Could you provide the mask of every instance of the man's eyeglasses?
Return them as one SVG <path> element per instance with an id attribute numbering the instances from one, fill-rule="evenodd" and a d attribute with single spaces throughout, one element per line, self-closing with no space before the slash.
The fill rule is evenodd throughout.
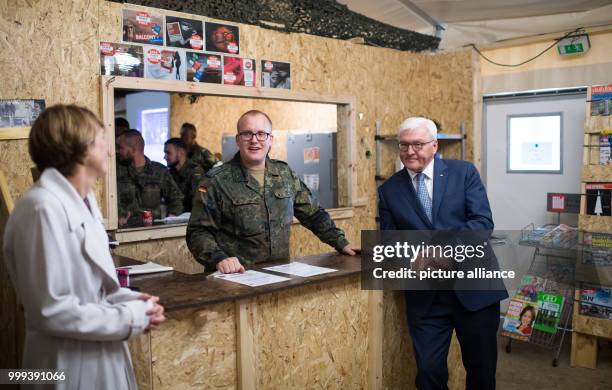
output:
<path id="1" fill-rule="evenodd" d="M 251 141 L 254 135 L 258 141 L 265 141 L 269 138 L 270 134 L 270 133 L 263 131 L 259 131 L 255 132 L 251 131 L 242 131 L 238 133 L 238 134 L 241 140 L 246 141 Z"/>
<path id="2" fill-rule="evenodd" d="M 399 149 L 404 152 L 408 151 L 410 147 L 412 147 L 413 151 L 421 151 L 425 145 L 426 145 L 435 141 L 436 140 L 432 140 L 427 142 L 421 143 L 419 142 L 415 143 L 399 143 Z"/>

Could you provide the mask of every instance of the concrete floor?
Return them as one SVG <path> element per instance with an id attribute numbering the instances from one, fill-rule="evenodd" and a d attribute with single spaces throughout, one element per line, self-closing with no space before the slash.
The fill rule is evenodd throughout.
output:
<path id="1" fill-rule="evenodd" d="M 570 358 L 570 344 L 571 336 L 567 338 L 561 353 L 558 366 L 552 367 L 553 350 L 548 349 L 520 342 L 513 341 L 511 354 L 506 352 L 507 338 L 499 336 L 498 343 L 497 390 L 504 390 L 612 390 L 612 342 L 604 341 L 600 343 L 597 369 L 571 368 L 569 364 Z"/>

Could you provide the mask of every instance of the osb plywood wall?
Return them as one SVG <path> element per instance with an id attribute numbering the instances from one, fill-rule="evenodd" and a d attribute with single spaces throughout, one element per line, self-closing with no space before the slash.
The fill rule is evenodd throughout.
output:
<path id="1" fill-rule="evenodd" d="M 367 361 L 368 292 L 361 290 L 359 276 L 312 286 L 308 286 L 275 294 L 264 295 L 257 298 L 257 307 L 255 323 L 255 357 L 257 378 L 256 387 L 263 389 L 363 389 L 366 383 Z"/>
<path id="2" fill-rule="evenodd" d="M 233 302 L 214 305 L 207 309 L 189 310 L 183 310 L 166 314 L 167 319 L 163 326 L 151 333 L 151 354 L 149 358 L 152 363 L 152 381 L 154 389 L 228 389 L 235 388 L 237 375 L 236 368 L 236 332 L 235 311 Z"/>
<path id="3" fill-rule="evenodd" d="M 463 120 L 468 130 L 467 158 L 471 159 L 472 97 L 472 55 L 468 50 L 445 54 L 427 55 L 356 45 L 349 42 L 298 34 L 286 34 L 241 24 L 241 51 L 246 56 L 258 59 L 265 58 L 292 62 L 292 85 L 295 90 L 334 95 L 351 95 L 356 97 L 358 111 L 356 146 L 356 170 L 359 174 L 356 193 L 352 197 L 367 199 L 367 207 L 356 208 L 354 219 L 339 222 L 351 241 L 359 243 L 359 230 L 375 228 L 376 198 L 374 175 L 374 156 L 366 158 L 366 151 L 374 152 L 374 123 L 380 119 L 384 135 L 395 133 L 400 122 L 409 115 L 426 115 L 438 120 L 447 133 L 456 132 Z M 48 105 L 59 103 L 78 103 L 100 113 L 98 45 L 99 40 L 119 41 L 121 37 L 121 7 L 140 8 L 98 0 L 50 1 L 0 0 L 0 27 L 2 64 L 0 98 L 43 98 Z M 29 169 L 31 165 L 25 141 L 0 141 L 0 169 L 5 171 L 14 197 L 20 197 L 31 184 Z M 302 227 L 293 230 L 291 249 L 293 255 L 304 255 L 329 250 Z M 150 245 L 147 250 L 172 253 L 180 240 L 168 240 Z M 395 149 L 388 145 L 383 162 L 383 173 L 392 173 Z M 2 320 L 1 331 L 9 330 L 11 325 Z M 3 354 L 3 359 L 13 362 L 16 356 Z M 5 278 L 0 284 L 3 289 L 10 288 Z M 10 313 L 2 313 L 2 318 L 10 320 Z M 190 16 L 166 11 L 169 15 Z"/>
<path id="4" fill-rule="evenodd" d="M 214 153 L 221 153 L 221 137 L 226 134 L 235 135 L 237 121 L 242 114 L 249 110 L 256 109 L 264 112 L 272 119 L 275 138 L 271 153 L 273 158 L 280 158 L 286 156 L 286 151 L 281 147 L 285 138 L 281 133 L 288 130 L 305 130 L 314 132 L 335 131 L 337 127 L 337 118 L 336 105 L 300 102 L 294 102 L 262 99 L 234 98 L 214 96 L 201 96 L 192 104 L 188 95 L 171 94 L 170 127 L 172 136 L 178 136 L 181 124 L 187 121 L 195 125 L 198 130 L 197 139 L 199 144 L 206 147 Z"/>

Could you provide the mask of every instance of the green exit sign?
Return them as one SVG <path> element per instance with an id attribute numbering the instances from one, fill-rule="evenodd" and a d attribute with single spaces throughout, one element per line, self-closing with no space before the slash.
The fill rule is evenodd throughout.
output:
<path id="1" fill-rule="evenodd" d="M 590 44 L 589 39 L 587 34 L 570 37 L 560 40 L 557 44 L 557 48 L 560 55 L 578 55 L 586 53 L 590 48 Z"/>

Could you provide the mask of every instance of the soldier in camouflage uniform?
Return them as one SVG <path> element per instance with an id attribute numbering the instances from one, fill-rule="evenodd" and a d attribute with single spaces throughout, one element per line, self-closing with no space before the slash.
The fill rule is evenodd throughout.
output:
<path id="1" fill-rule="evenodd" d="M 180 132 L 180 136 L 187 147 L 187 157 L 196 164 L 200 165 L 205 172 L 207 172 L 219 162 L 209 150 L 199 145 L 196 140 L 197 132 L 196 127 L 190 123 L 184 123 L 181 127 Z"/>
<path id="2" fill-rule="evenodd" d="M 267 115 L 262 112 L 253 110 L 243 114 L 238 123 L 238 133 L 235 139 L 240 150 L 231 161 L 208 172 L 202 181 L 194 199 L 194 206 L 187 230 L 187 241 L 189 248 L 196 260 L 206 266 L 207 271 L 216 269 L 224 273 L 244 272 L 244 264 L 267 261 L 289 259 L 289 241 L 291 224 L 294 216 L 320 239 L 341 252 L 354 255 L 356 250 L 347 240 L 342 230 L 337 228 L 329 215 L 315 200 L 306 186 L 285 162 L 266 158 L 272 142 L 272 124 Z"/>
<path id="3" fill-rule="evenodd" d="M 187 151 L 185 143 L 179 138 L 172 138 L 165 142 L 164 149 L 165 154 L 164 158 L 166 159 L 170 174 L 183 194 L 184 198 L 183 203 L 183 212 L 191 212 L 192 206 L 193 196 L 198 187 L 200 181 L 204 173 L 203 169 L 197 164 L 187 158 Z"/>
<path id="4" fill-rule="evenodd" d="M 119 226 L 135 226 L 142 225 L 142 212 L 148 210 L 152 212 L 154 219 L 161 218 L 161 202 L 163 197 L 167 206 L 168 216 L 181 214 L 183 206 L 183 196 L 167 169 L 161 163 L 150 161 L 144 154 L 144 141 L 140 133 L 135 130 L 127 130 L 118 139 L 118 154 L 122 164 L 117 166 L 117 184 L 119 208 Z"/>

